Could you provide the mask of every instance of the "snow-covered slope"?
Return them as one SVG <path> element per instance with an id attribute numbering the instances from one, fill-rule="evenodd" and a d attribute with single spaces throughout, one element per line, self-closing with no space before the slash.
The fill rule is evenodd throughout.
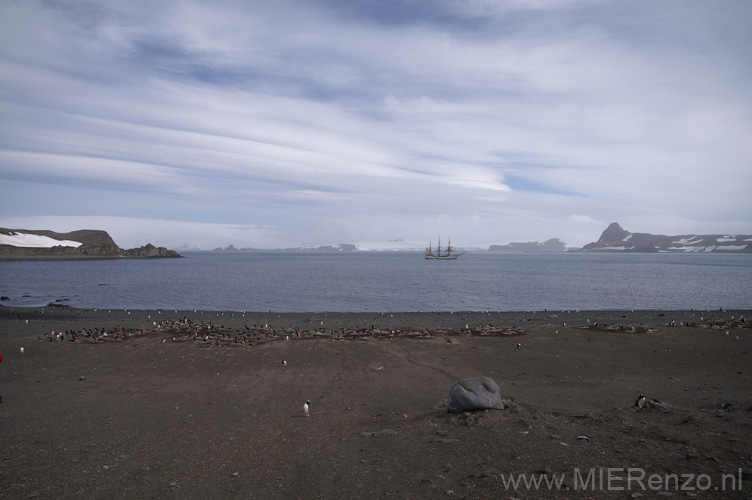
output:
<path id="1" fill-rule="evenodd" d="M 82 242 L 67 240 L 58 240 L 45 236 L 11 231 L 10 234 L 0 233 L 0 245 L 8 245 L 16 247 L 31 248 L 51 248 L 55 246 L 59 246 L 78 247 L 82 245 Z"/>

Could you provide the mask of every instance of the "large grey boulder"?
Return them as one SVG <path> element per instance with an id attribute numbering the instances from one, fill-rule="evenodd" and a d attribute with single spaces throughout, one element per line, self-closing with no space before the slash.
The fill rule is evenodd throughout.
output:
<path id="1" fill-rule="evenodd" d="M 447 404 L 448 412 L 453 413 L 459 413 L 470 411 L 489 409 L 504 409 L 504 405 L 502 399 L 500 389 L 496 383 L 491 379 L 486 377 L 480 377 L 458 381 L 452 386 Z"/>

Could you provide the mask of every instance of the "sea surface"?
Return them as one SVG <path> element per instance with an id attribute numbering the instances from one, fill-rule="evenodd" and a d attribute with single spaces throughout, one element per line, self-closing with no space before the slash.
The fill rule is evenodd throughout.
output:
<path id="1" fill-rule="evenodd" d="M 51 302 L 85 308 L 103 308 L 297 312 L 507 311 L 574 310 L 752 309 L 752 254 L 618 254 L 586 253 L 512 254 L 469 252 L 455 261 L 426 260 L 419 252 L 268 252 L 189 252 L 182 259 L 63 261 L 0 261 L 0 296 L 7 296 L 3 306 L 44 306 Z"/>

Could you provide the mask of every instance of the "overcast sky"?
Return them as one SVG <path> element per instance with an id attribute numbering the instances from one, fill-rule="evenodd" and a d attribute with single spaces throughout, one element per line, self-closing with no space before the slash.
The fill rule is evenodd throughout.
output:
<path id="1" fill-rule="evenodd" d="M 442 0 L 273 0 L 51 1 L 7 0 L 0 2 L 0 227 L 64 230 L 106 229 L 123 248 L 151 243 L 172 248 L 182 245 L 275 248 L 311 244 L 379 242 L 398 239 L 425 244 L 439 233 L 460 247 L 560 238 L 575 247 L 596 240 L 610 222 L 618 221 L 628 231 L 670 234 L 752 232 L 752 1 Z"/>

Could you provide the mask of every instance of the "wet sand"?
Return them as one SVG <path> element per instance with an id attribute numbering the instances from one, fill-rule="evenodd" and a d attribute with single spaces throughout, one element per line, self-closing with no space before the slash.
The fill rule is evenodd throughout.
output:
<path id="1" fill-rule="evenodd" d="M 187 311 L 80 310 L 65 308 L 0 309 L 0 396 L 0 497 L 5 498 L 596 498 L 631 498 L 636 492 L 653 499 L 672 492 L 675 497 L 748 498 L 752 487 L 752 331 L 742 315 L 752 319 L 750 311 L 549 311 L 502 313 L 289 314 Z M 445 402 L 453 382 L 475 376 L 492 377 L 500 387 L 507 409 L 448 415 Z M 554 494 L 545 487 L 505 486 L 505 479 L 563 478 L 567 481 Z M 667 405 L 631 408 L 640 393 Z M 644 479 L 626 484 L 627 468 Z M 311 400 L 311 417 L 303 417 L 302 404 Z M 593 473 L 585 491 L 573 492 Z M 604 468 L 612 468 L 611 492 Z"/>

